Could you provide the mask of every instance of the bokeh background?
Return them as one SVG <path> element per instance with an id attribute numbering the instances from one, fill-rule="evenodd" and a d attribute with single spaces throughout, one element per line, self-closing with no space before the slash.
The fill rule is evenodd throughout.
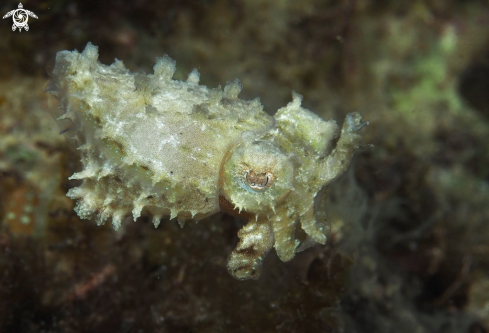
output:
<path id="1" fill-rule="evenodd" d="M 39 18 L 29 18 L 29 31 L 11 31 L 12 18 L 0 20 L 0 332 L 465 332 L 476 333 L 489 332 L 489 1 L 433 0 L 392 1 L 382 0 L 280 0 L 53 1 L 31 0 L 22 3 Z M 342 120 L 347 112 L 360 112 L 371 125 L 362 130 L 366 141 L 374 146 L 359 151 L 349 171 L 329 187 L 325 205 L 331 226 L 328 243 L 298 254 L 291 262 L 282 263 L 273 252 L 267 258 L 259 281 L 235 281 L 226 271 L 226 258 L 238 241 L 237 232 L 245 222 L 222 213 L 181 229 L 175 221 L 164 221 L 156 230 L 147 216 L 115 232 L 109 224 L 98 228 L 94 222 L 79 220 L 65 192 L 78 184 L 67 177 L 81 169 L 78 153 L 70 149 L 60 132 L 44 91 L 56 52 L 84 48 L 88 41 L 99 46 L 100 61 L 108 65 L 118 57 L 133 71 L 151 72 L 156 57 L 167 54 L 177 61 L 176 79 L 185 79 L 192 68 L 199 68 L 201 83 L 214 88 L 238 77 L 243 84 L 242 99 L 259 97 L 270 115 L 290 101 L 292 89 L 304 96 L 303 105 L 326 119 Z M 0 3 L 1 16 L 19 5 L 9 0 Z"/>

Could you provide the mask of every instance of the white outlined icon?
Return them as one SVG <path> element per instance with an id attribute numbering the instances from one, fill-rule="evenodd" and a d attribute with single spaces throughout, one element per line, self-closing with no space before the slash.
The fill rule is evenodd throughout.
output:
<path id="1" fill-rule="evenodd" d="M 20 33 L 23 27 L 27 32 L 29 29 L 29 27 L 27 23 L 28 21 L 28 16 L 30 16 L 37 19 L 38 17 L 32 12 L 28 10 L 23 9 L 23 6 L 20 2 L 17 9 L 9 12 L 3 16 L 3 19 L 12 16 L 13 20 L 12 31 L 14 31 L 18 28 Z"/>

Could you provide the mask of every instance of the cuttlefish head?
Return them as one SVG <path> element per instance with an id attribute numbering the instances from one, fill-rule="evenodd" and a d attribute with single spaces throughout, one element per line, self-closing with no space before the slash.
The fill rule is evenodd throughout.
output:
<path id="1" fill-rule="evenodd" d="M 294 93 L 292 102 L 275 114 L 276 126 L 268 132 L 256 138 L 246 134 L 243 141 L 230 150 L 223 162 L 221 170 L 221 195 L 239 212 L 243 211 L 248 218 L 248 224 L 239 231 L 240 242 L 230 256 L 228 262 L 228 270 L 237 279 L 255 279 L 259 277 L 261 264 L 268 251 L 274 246 L 281 261 L 290 261 L 297 251 L 306 248 L 300 244 L 325 243 L 328 226 L 322 213 L 320 219 L 315 209 L 318 193 L 325 193 L 322 189 L 346 170 L 354 152 L 361 140 L 357 131 L 368 123 L 361 123 L 361 116 L 356 113 L 348 114 L 341 131 L 334 120 L 325 121 L 310 111 L 301 107 L 301 96 Z"/>

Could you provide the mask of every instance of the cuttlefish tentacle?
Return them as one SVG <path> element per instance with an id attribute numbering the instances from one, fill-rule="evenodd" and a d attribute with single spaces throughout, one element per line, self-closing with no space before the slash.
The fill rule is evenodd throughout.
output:
<path id="1" fill-rule="evenodd" d="M 238 233 L 240 240 L 236 247 L 229 256 L 228 261 L 227 268 L 231 275 L 240 280 L 249 279 L 259 279 L 262 263 L 265 257 L 274 245 L 274 235 L 272 227 L 267 221 L 251 219 Z"/>

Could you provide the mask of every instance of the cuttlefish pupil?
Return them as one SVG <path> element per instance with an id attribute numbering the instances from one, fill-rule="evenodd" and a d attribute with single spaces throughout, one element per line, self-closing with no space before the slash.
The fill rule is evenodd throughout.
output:
<path id="1" fill-rule="evenodd" d="M 263 191 L 267 189 L 267 188 L 271 186 L 273 177 L 271 173 L 265 172 L 259 173 L 255 173 L 254 170 L 248 170 L 245 174 L 245 178 L 248 186 L 252 189 L 256 191 Z"/>

